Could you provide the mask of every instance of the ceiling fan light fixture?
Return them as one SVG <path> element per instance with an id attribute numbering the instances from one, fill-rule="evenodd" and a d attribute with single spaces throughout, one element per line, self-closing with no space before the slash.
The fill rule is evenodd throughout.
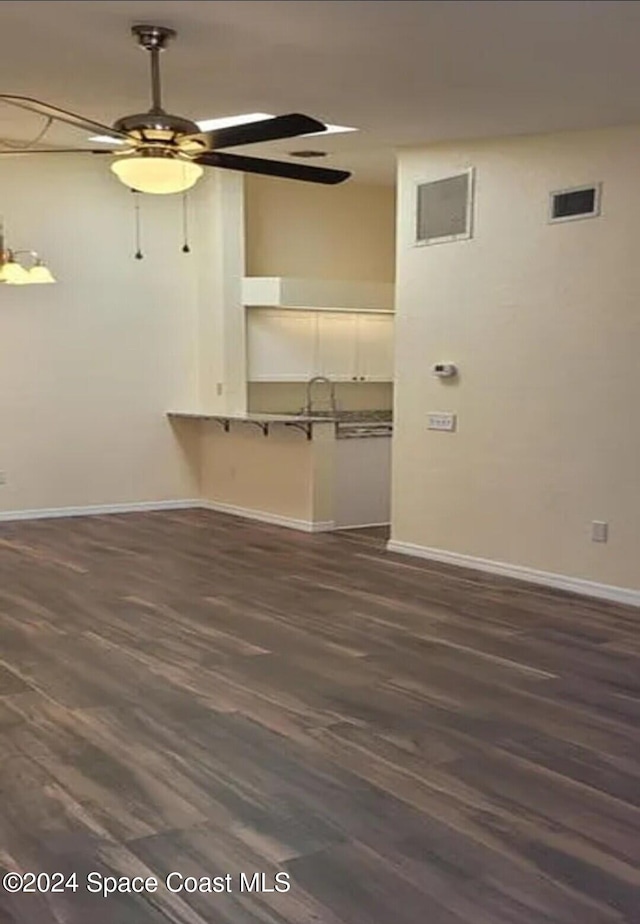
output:
<path id="1" fill-rule="evenodd" d="M 140 192 L 152 194 L 171 194 L 183 192 L 193 187 L 203 173 L 203 167 L 185 158 L 168 153 L 142 151 L 138 154 L 125 158 L 119 158 L 111 164 L 111 169 L 121 182 L 128 187 Z"/>

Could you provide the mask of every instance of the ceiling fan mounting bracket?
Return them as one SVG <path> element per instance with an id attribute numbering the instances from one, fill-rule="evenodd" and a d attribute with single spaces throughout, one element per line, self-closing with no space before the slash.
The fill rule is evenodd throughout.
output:
<path id="1" fill-rule="evenodd" d="M 148 51 L 163 50 L 167 45 L 170 40 L 176 37 L 176 31 L 167 27 L 142 24 L 132 26 L 131 32 L 136 37 L 141 48 Z"/>

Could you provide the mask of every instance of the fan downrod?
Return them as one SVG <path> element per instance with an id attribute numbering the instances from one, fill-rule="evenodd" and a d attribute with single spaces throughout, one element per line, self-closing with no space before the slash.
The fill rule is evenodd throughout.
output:
<path id="1" fill-rule="evenodd" d="M 168 152 L 181 136 L 198 134 L 200 130 L 197 124 L 187 119 L 166 113 L 162 106 L 161 93 L 161 80 L 159 56 L 170 40 L 176 37 L 175 30 L 162 26 L 143 24 L 132 25 L 131 33 L 137 38 L 139 46 L 150 54 L 150 69 L 152 102 L 148 112 L 130 115 L 118 119 L 113 126 L 116 130 L 136 136 L 147 145 L 153 145 L 158 156 Z M 158 137 L 158 132 L 165 133 L 166 137 Z"/>

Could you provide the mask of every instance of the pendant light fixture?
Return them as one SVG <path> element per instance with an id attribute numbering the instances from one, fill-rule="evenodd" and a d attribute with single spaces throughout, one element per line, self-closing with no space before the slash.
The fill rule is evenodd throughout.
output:
<path id="1" fill-rule="evenodd" d="M 29 284 L 29 272 L 20 263 L 16 261 L 15 256 L 12 251 L 6 251 L 3 255 L 3 261 L 0 267 L 0 282 L 4 282 L 13 285 Z"/>
<path id="2" fill-rule="evenodd" d="M 29 250 L 14 250 L 5 247 L 3 224 L 0 220 L 0 283 L 6 283 L 11 285 L 42 284 L 54 283 L 56 280 L 37 252 Z M 25 267 L 22 262 L 15 259 L 19 255 L 25 255 L 33 262 L 30 268 Z"/>

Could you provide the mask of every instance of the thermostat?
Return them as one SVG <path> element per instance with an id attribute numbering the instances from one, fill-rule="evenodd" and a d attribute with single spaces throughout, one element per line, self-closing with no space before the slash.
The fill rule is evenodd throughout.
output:
<path id="1" fill-rule="evenodd" d="M 456 376 L 458 372 L 457 366 L 453 363 L 435 363 L 432 369 L 434 376 L 442 378 L 448 378 Z"/>

